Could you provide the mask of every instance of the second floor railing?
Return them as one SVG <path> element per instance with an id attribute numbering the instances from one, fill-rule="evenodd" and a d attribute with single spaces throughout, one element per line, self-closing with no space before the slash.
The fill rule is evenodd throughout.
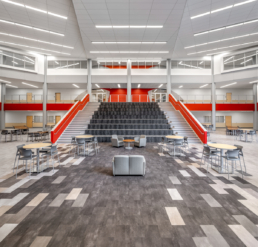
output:
<path id="1" fill-rule="evenodd" d="M 113 94 L 109 96 L 108 102 L 127 102 L 127 95 L 125 94 Z"/>
<path id="2" fill-rule="evenodd" d="M 254 102 L 253 97 L 254 99 L 253 95 L 232 95 L 229 97 L 228 97 L 225 95 L 216 95 L 216 103 L 237 104 L 245 104 L 252 103 Z M 206 104 L 204 103 L 208 104 L 212 103 L 211 96 L 212 95 L 180 95 L 178 100 L 184 103 L 193 103 L 197 104 L 199 103 Z"/>

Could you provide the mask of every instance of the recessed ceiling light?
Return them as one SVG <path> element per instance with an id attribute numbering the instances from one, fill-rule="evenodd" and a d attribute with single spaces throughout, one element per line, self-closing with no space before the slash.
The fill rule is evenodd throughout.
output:
<path id="1" fill-rule="evenodd" d="M 120 84 L 118 84 L 119 89 L 120 88 Z"/>
<path id="2" fill-rule="evenodd" d="M 15 88 L 19 88 L 17 86 L 13 86 L 13 85 L 6 84 L 6 86 L 12 87 Z"/>
<path id="3" fill-rule="evenodd" d="M 39 88 L 38 87 L 24 82 L 22 82 L 22 84 L 30 86 L 35 88 Z"/>
<path id="4" fill-rule="evenodd" d="M 74 49 L 74 47 L 66 46 L 59 44 L 49 42 L 35 39 L 33 39 L 21 36 L 9 34 L 7 33 L 0 33 L 0 35 L 10 36 L 13 37 L 17 38 L 22 39 L 33 41 L 41 43 L 50 44 L 48 45 L 58 46 L 71 49 Z"/>
<path id="5" fill-rule="evenodd" d="M 190 17 L 192 18 L 190 19 L 193 19 L 207 15 L 221 11 L 232 8 L 237 7 L 241 5 L 242 5 L 252 2 L 257 1 L 255 0 L 249 0 L 245 1 L 232 5 L 227 6 L 222 8 L 213 10 L 209 12 L 205 12 L 205 13 Z"/>
<path id="6" fill-rule="evenodd" d="M 74 87 L 79 88 L 79 86 L 75 84 L 72 84 Z"/>
<path id="7" fill-rule="evenodd" d="M 141 84 L 138 84 L 138 88 L 140 88 Z"/>
<path id="8" fill-rule="evenodd" d="M 31 26 L 21 24 L 13 22 L 7 21 L 0 19 L 0 22 L 7 23 L 7 24 L 11 24 L 27 28 L 29 28 L 39 31 L 41 31 L 57 35 L 62 36 L 64 36 L 64 34 L 59 33 L 43 29 L 38 28 Z"/>
<path id="9" fill-rule="evenodd" d="M 233 83 L 229 84 L 219 87 L 222 88 L 226 87 L 237 84 L 237 82 L 235 82 Z"/>
<path id="10" fill-rule="evenodd" d="M 163 26 L 153 26 L 149 25 L 145 26 L 140 26 L 136 25 L 132 26 L 126 26 L 118 25 L 112 26 L 108 25 L 110 26 L 101 25 L 97 25 L 94 27 L 99 28 L 163 28 Z"/>
<path id="11" fill-rule="evenodd" d="M 152 54 L 161 53 L 169 53 L 169 51 L 90 51 L 90 53 L 108 53 L 119 54 L 124 53 L 137 54 L 141 53 L 142 54 L 150 54 L 154 53 Z"/>
<path id="12" fill-rule="evenodd" d="M 162 84 L 158 86 L 159 88 L 163 86 L 163 84 Z"/>
<path id="13" fill-rule="evenodd" d="M 93 41 L 92 44 L 165 44 L 168 42 L 114 42 L 116 41 L 109 42 L 105 42 Z"/>
<path id="14" fill-rule="evenodd" d="M 45 49 L 36 47 L 29 46 L 15 43 L 0 41 L 0 43 L 8 44 L 18 46 L 29 48 L 42 50 L 43 51 L 50 51 L 56 53 L 68 55 L 72 55 L 69 53 L 65 53 L 57 51 Z"/>
<path id="15" fill-rule="evenodd" d="M 8 0 L 2 0 L 0 1 L 8 3 L 22 7 L 24 7 L 28 9 L 32 10 L 46 14 L 47 14 L 61 18 L 66 19 L 68 18 L 65 16 L 64 16 L 50 12 L 46 11 L 47 10 L 43 10 L 36 8 L 34 8 L 34 7 L 22 4 Z"/>
<path id="16" fill-rule="evenodd" d="M 179 86 L 179 88 L 182 88 L 184 86 Z"/>
<path id="17" fill-rule="evenodd" d="M 101 87 L 97 84 L 94 84 L 99 88 Z"/>
<path id="18" fill-rule="evenodd" d="M 202 88 L 208 86 L 208 84 L 206 84 L 204 85 L 199 87 Z"/>

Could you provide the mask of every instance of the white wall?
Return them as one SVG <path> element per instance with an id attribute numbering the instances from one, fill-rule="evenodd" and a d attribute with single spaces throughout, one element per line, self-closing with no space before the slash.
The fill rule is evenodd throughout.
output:
<path id="1" fill-rule="evenodd" d="M 88 75 L 88 73 L 87 69 L 48 69 L 47 72 L 48 75 L 76 75 L 74 76 L 79 75 Z"/>
<path id="2" fill-rule="evenodd" d="M 171 75 L 211 75 L 211 69 L 171 69 Z"/>

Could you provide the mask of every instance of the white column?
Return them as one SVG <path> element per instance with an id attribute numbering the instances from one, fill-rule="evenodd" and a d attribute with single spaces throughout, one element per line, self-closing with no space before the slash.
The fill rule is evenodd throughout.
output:
<path id="1" fill-rule="evenodd" d="M 258 124 L 257 113 L 257 101 L 258 103 L 257 94 L 258 86 L 257 86 L 258 84 L 256 83 L 254 83 L 253 86 L 254 103 L 255 108 L 254 106 L 253 122 L 253 128 L 254 130 L 258 130 L 258 127 L 257 124 L 258 126 L 257 122 Z"/>
<path id="2" fill-rule="evenodd" d="M 212 109 L 211 116 L 211 120 L 213 127 L 214 132 L 216 129 L 216 85 L 214 79 L 214 56 L 211 56 L 211 78 L 212 86 L 211 93 Z"/>
<path id="3" fill-rule="evenodd" d="M 43 130 L 47 129 L 46 128 L 47 120 L 47 96 L 48 92 L 46 91 L 48 91 L 47 86 L 47 72 L 48 64 L 47 57 L 48 56 L 44 55 L 44 74 L 43 91 Z"/>
<path id="4" fill-rule="evenodd" d="M 170 93 L 171 95 L 171 59 L 167 59 L 167 97 L 166 101 L 168 102 L 169 96 Z"/>
<path id="5" fill-rule="evenodd" d="M 92 60 L 90 59 L 87 60 L 87 66 L 88 76 L 87 80 L 88 78 L 87 83 L 87 91 L 90 97 L 90 103 L 92 99 L 92 97 L 91 99 L 92 87 L 92 80 L 91 76 L 92 66 Z"/>
<path id="6" fill-rule="evenodd" d="M 131 60 L 128 60 L 127 63 L 127 102 L 132 102 L 131 95 Z"/>
<path id="7" fill-rule="evenodd" d="M 0 121 L 1 123 L 0 126 L 1 124 L 0 128 L 2 129 L 5 129 L 5 118 L 4 105 L 5 99 L 6 89 L 6 85 L 5 83 L 1 83 L 1 117 Z"/>

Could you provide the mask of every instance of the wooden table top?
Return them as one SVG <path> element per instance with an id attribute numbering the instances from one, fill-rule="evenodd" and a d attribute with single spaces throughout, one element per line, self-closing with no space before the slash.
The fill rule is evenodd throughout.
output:
<path id="1" fill-rule="evenodd" d="M 15 129 L 28 129 L 28 127 L 24 126 L 15 126 Z"/>
<path id="2" fill-rule="evenodd" d="M 237 130 L 239 128 L 237 127 L 228 127 L 228 130 Z"/>
<path id="3" fill-rule="evenodd" d="M 181 136 L 169 135 L 170 136 L 166 136 L 166 138 L 171 139 L 182 139 L 185 137 Z"/>
<path id="4" fill-rule="evenodd" d="M 127 140 L 123 140 L 123 142 L 134 142 L 136 140 L 130 139 L 125 139 Z"/>
<path id="5" fill-rule="evenodd" d="M 91 135 L 79 135 L 81 136 L 76 136 L 76 138 L 81 139 L 85 139 L 92 138 L 95 136 Z"/>
<path id="6" fill-rule="evenodd" d="M 238 148 L 232 145 L 217 143 L 211 143 L 207 145 L 210 147 L 221 149 L 232 150 L 236 149 Z"/>
<path id="7" fill-rule="evenodd" d="M 239 130 L 248 131 L 253 131 L 253 129 L 241 129 Z"/>
<path id="8" fill-rule="evenodd" d="M 24 149 L 37 149 L 50 146 L 53 144 L 50 143 L 34 143 L 36 144 L 31 144 L 23 146 Z"/>

